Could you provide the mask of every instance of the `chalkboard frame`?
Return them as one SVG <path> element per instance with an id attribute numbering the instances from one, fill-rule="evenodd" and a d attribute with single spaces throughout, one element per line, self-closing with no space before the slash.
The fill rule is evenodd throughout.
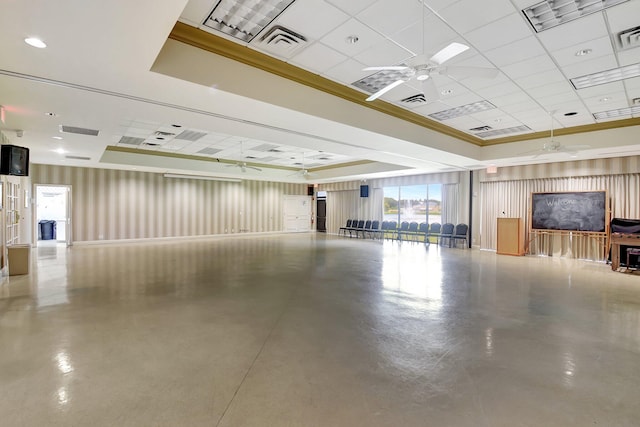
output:
<path id="1" fill-rule="evenodd" d="M 610 205 L 607 190 L 586 190 L 584 191 L 545 192 L 532 192 L 530 197 L 529 222 L 529 228 L 530 232 L 572 233 L 577 233 L 601 235 L 608 235 L 609 229 L 609 225 L 608 218 L 610 214 Z M 549 197 L 557 197 L 563 199 L 573 195 L 577 199 L 582 200 L 589 195 L 596 194 L 603 199 L 604 205 L 602 212 L 602 221 L 605 230 L 599 231 L 587 229 L 569 228 L 545 228 L 537 227 L 534 223 L 534 218 L 536 206 L 535 201 L 536 196 L 543 195 Z"/>

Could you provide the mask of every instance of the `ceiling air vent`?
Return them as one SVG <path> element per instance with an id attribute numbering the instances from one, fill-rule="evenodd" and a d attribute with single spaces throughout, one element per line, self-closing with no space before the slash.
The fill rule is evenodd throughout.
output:
<path id="1" fill-rule="evenodd" d="M 118 143 L 122 144 L 135 145 L 141 145 L 144 141 L 145 139 L 143 138 L 126 136 L 122 136 L 118 142 Z"/>
<path id="2" fill-rule="evenodd" d="M 257 159 L 257 157 L 253 156 L 245 156 L 246 159 Z"/>
<path id="3" fill-rule="evenodd" d="M 616 36 L 616 40 L 618 49 L 620 51 L 633 48 L 640 46 L 640 26 L 639 26 L 619 32 Z"/>
<path id="4" fill-rule="evenodd" d="M 60 131 L 65 133 L 69 133 L 85 135 L 94 136 L 98 136 L 99 132 L 98 130 L 69 126 L 64 125 L 60 125 Z"/>
<path id="5" fill-rule="evenodd" d="M 207 155 L 213 155 L 223 150 L 210 147 L 206 147 L 198 151 L 197 153 Z"/>
<path id="6" fill-rule="evenodd" d="M 145 144 L 141 144 L 145 146 L 156 147 L 162 145 L 158 143 L 148 142 L 143 143 Z"/>
<path id="7" fill-rule="evenodd" d="M 70 155 L 65 156 L 66 159 L 79 160 L 91 160 L 91 158 L 90 157 L 80 156 Z"/>
<path id="8" fill-rule="evenodd" d="M 281 153 L 284 151 L 275 148 L 267 150 L 268 152 L 277 153 Z"/>
<path id="9" fill-rule="evenodd" d="M 168 132 L 162 131 L 156 131 L 155 133 L 154 131 L 154 136 L 163 138 L 170 137 L 175 135 L 175 133 Z"/>
<path id="10" fill-rule="evenodd" d="M 298 49 L 307 44 L 307 40 L 304 36 L 286 28 L 278 25 L 275 25 L 266 32 L 256 43 L 251 44 L 255 46 L 283 56 L 289 56 Z"/>
<path id="11" fill-rule="evenodd" d="M 487 131 L 492 129 L 492 127 L 490 126 L 484 125 L 486 126 L 481 126 L 469 129 L 470 131 L 475 132 Z"/>
<path id="12" fill-rule="evenodd" d="M 403 99 L 400 101 L 401 103 L 414 104 L 419 104 L 426 103 L 426 98 L 424 94 L 420 93 Z"/>
<path id="13" fill-rule="evenodd" d="M 187 130 L 185 130 L 179 134 L 175 137 L 175 139 L 191 141 L 195 141 L 207 135 L 207 133 L 206 132 L 202 132 Z"/>

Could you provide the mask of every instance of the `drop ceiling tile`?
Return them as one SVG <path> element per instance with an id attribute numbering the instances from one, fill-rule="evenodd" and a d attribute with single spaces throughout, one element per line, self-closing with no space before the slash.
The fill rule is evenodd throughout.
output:
<path id="1" fill-rule="evenodd" d="M 186 5 L 180 16 L 181 20 L 188 20 L 197 24 L 194 26 L 198 26 L 204 22 L 208 15 L 211 11 L 213 7 L 211 0 L 189 0 Z"/>
<path id="2" fill-rule="evenodd" d="M 321 40 L 322 43 L 350 57 L 362 52 L 374 45 L 381 43 L 385 40 L 382 36 L 355 19 L 351 19 L 326 35 Z M 354 35 L 360 39 L 357 43 L 348 43 L 347 38 Z"/>
<path id="3" fill-rule="evenodd" d="M 577 94 L 582 98 L 588 98 L 609 96 L 615 93 L 624 92 L 625 90 L 625 85 L 628 81 L 619 81 L 601 85 L 591 87 L 577 90 Z"/>
<path id="4" fill-rule="evenodd" d="M 469 0 L 464 0 L 455 3 L 439 11 L 440 16 L 459 33 L 465 33 L 517 11 L 513 6 L 509 0 L 485 0 L 481 1 Z"/>
<path id="5" fill-rule="evenodd" d="M 593 117 L 593 115 L 585 111 L 585 114 L 579 114 L 575 116 L 567 117 L 562 117 L 558 118 L 559 123 L 560 121 L 561 126 L 567 128 L 585 125 L 597 123 Z"/>
<path id="6" fill-rule="evenodd" d="M 501 67 L 501 71 L 511 78 L 516 79 L 551 70 L 557 69 L 555 63 L 550 59 L 548 55 L 544 54 L 527 59 L 516 63 Z"/>
<path id="7" fill-rule="evenodd" d="M 418 107 L 414 111 L 422 115 L 427 116 L 430 114 L 446 110 L 451 108 L 449 105 L 440 100 L 434 101 L 426 105 Z"/>
<path id="8" fill-rule="evenodd" d="M 501 96 L 512 93 L 521 92 L 521 89 L 514 83 L 510 81 L 506 82 L 484 88 L 479 89 L 474 91 L 480 96 L 486 98 L 496 97 Z"/>
<path id="9" fill-rule="evenodd" d="M 329 32 L 347 21 L 350 17 L 344 12 L 322 0 L 306 0 L 301 2 L 297 1 L 285 10 L 275 23 L 294 31 L 306 37 L 307 39 L 318 40 Z"/>
<path id="10" fill-rule="evenodd" d="M 506 116 L 506 113 L 502 110 L 496 108 L 496 109 L 489 110 L 476 113 L 469 116 L 473 118 L 493 127 L 497 126 L 495 120 L 500 119 Z M 502 121 L 499 122 L 502 124 Z"/>
<path id="11" fill-rule="evenodd" d="M 481 51 L 490 50 L 533 35 L 534 33 L 531 27 L 526 21 L 522 14 L 517 12 L 506 16 L 494 22 L 476 29 L 464 35 L 467 40 L 477 49 Z"/>
<path id="12" fill-rule="evenodd" d="M 303 50 L 292 58 L 290 62 L 299 67 L 312 71 L 317 74 L 321 74 L 327 70 L 345 61 L 348 57 L 328 47 L 321 43 L 315 43 Z"/>
<path id="13" fill-rule="evenodd" d="M 433 10 L 437 12 L 438 11 L 443 9 L 444 8 L 449 6 L 457 0 L 424 0 L 424 5 L 428 8 Z"/>
<path id="14" fill-rule="evenodd" d="M 618 52 L 618 57 L 620 66 L 624 66 L 629 65 L 640 63 L 640 46 L 635 48 Z"/>
<path id="15" fill-rule="evenodd" d="M 396 33 L 416 23 L 422 23 L 421 14 L 424 9 L 420 2 L 412 1 L 408 2 L 388 1 L 378 1 L 355 16 L 356 18 L 366 25 L 383 34 L 388 36 Z"/>
<path id="16" fill-rule="evenodd" d="M 526 92 L 534 99 L 539 99 L 550 96 L 558 95 L 569 96 L 567 97 L 577 98 L 574 87 L 567 81 L 559 81 L 559 82 L 544 84 L 540 86 L 530 89 Z"/>
<path id="17" fill-rule="evenodd" d="M 629 102 L 624 91 L 607 95 L 607 97 L 599 96 L 583 99 L 584 104 L 587 106 L 592 113 L 595 112 L 604 111 L 629 107 Z"/>
<path id="18" fill-rule="evenodd" d="M 546 53 L 539 41 L 533 36 L 531 36 L 500 47 L 495 49 L 489 50 L 485 53 L 486 57 L 496 65 L 500 67 L 524 61 L 536 56 L 545 54 Z"/>
<path id="19" fill-rule="evenodd" d="M 462 116 L 454 118 L 445 120 L 441 123 L 447 124 L 446 125 L 466 132 L 473 128 L 485 125 L 482 121 L 476 119 L 470 116 Z"/>
<path id="20" fill-rule="evenodd" d="M 584 108 L 582 103 L 577 96 L 572 97 L 564 95 L 556 95 L 542 98 L 538 98 L 537 101 L 545 110 L 550 111 L 556 111 L 561 114 L 572 111 L 577 111 L 582 108 Z"/>
<path id="21" fill-rule="evenodd" d="M 582 62 L 578 64 L 574 64 L 561 67 L 564 74 L 569 78 L 573 78 L 583 76 L 589 74 L 610 70 L 618 67 L 615 55 L 609 55 Z"/>
<path id="22" fill-rule="evenodd" d="M 353 16 L 371 5 L 378 0 L 351 0 L 347 1 L 341 0 L 326 0 L 326 2 L 331 4 L 340 9 L 346 13 Z"/>
<path id="23" fill-rule="evenodd" d="M 559 70 L 555 69 L 538 73 L 528 76 L 517 79 L 516 82 L 519 86 L 526 90 L 547 85 L 549 84 L 562 82 L 570 85 L 565 77 Z"/>
<path id="24" fill-rule="evenodd" d="M 517 105 L 520 109 L 514 111 L 520 111 L 524 109 L 528 109 L 536 107 L 538 105 L 532 99 L 529 95 L 524 92 L 514 92 L 514 93 L 493 97 L 489 97 L 488 100 L 499 108 L 504 108 L 509 111 L 512 111 Z"/>
<path id="25" fill-rule="evenodd" d="M 633 96 L 640 96 L 637 92 L 634 91 L 640 90 L 640 77 L 635 77 L 637 78 L 628 79 L 622 82 L 628 91 L 633 91 L 635 95 Z"/>
<path id="26" fill-rule="evenodd" d="M 338 64 L 322 73 L 322 75 L 330 79 L 349 85 L 367 75 L 369 73 L 361 70 L 366 67 L 366 65 L 352 59 L 348 59 L 345 61 Z"/>
<path id="27" fill-rule="evenodd" d="M 480 96 L 471 92 L 467 93 L 463 94 L 446 98 L 447 99 L 440 100 L 451 107 L 457 107 L 485 100 Z"/>
<path id="28" fill-rule="evenodd" d="M 508 77 L 501 73 L 499 73 L 496 77 L 492 78 L 475 77 L 471 77 L 461 80 L 461 83 L 470 90 L 472 91 L 508 82 L 511 80 Z"/>
<path id="29" fill-rule="evenodd" d="M 458 34 L 433 14 L 428 14 L 425 18 L 424 29 L 421 22 L 410 26 L 391 36 L 391 39 L 400 45 L 413 52 L 417 55 L 423 53 L 427 56 L 431 56 L 446 46 L 451 42 L 457 39 L 461 41 Z"/>
<path id="30" fill-rule="evenodd" d="M 552 56 L 560 67 L 579 63 L 591 60 L 600 57 L 614 54 L 614 49 L 610 37 L 606 36 L 596 39 L 594 39 L 552 52 Z M 585 50 L 587 49 L 591 50 L 591 53 L 587 55 L 581 56 L 575 55 L 579 51 Z"/>
<path id="31" fill-rule="evenodd" d="M 611 32 L 615 34 L 623 30 L 635 27 L 639 25 L 640 9 L 640 3 L 636 0 L 632 0 L 607 9 L 606 16 Z"/>
<path id="32" fill-rule="evenodd" d="M 355 56 L 354 59 L 369 66 L 394 65 L 401 63 L 413 56 L 413 53 L 401 47 L 389 40 L 384 40 L 361 53 Z"/>
<path id="33" fill-rule="evenodd" d="M 602 12 L 597 12 L 549 29 L 538 33 L 538 37 L 547 50 L 554 51 L 583 43 L 585 39 L 596 39 L 607 36 L 608 33 Z"/>

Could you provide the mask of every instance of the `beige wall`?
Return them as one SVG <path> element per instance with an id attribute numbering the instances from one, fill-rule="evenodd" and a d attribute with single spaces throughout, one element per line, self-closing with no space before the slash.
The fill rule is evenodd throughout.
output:
<path id="1" fill-rule="evenodd" d="M 284 195 L 306 195 L 307 188 L 306 184 L 292 184 L 255 181 L 230 182 L 164 178 L 162 174 L 142 172 L 32 164 L 30 171 L 32 184 L 72 185 L 72 221 L 73 241 L 85 241 L 194 236 L 247 232 L 272 232 L 283 231 L 282 208 Z"/>

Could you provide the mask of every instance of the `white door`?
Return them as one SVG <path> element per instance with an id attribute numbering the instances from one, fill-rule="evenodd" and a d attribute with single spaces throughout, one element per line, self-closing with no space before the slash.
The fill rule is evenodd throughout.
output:
<path id="1" fill-rule="evenodd" d="M 284 205 L 283 209 L 284 223 L 284 230 L 287 232 L 307 232 L 311 230 L 312 200 L 311 196 L 284 196 Z"/>

